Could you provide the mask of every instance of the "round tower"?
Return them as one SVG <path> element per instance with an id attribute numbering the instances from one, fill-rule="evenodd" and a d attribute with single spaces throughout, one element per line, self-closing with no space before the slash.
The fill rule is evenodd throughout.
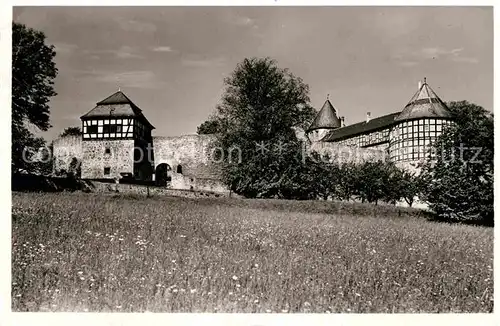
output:
<path id="1" fill-rule="evenodd" d="M 427 83 L 425 77 L 423 83 L 419 82 L 418 90 L 401 112 L 395 119 L 395 123 L 389 136 L 389 151 L 390 159 L 398 165 L 414 169 L 418 166 L 418 163 L 422 162 L 428 157 L 428 149 L 438 136 L 442 134 L 443 130 L 452 123 L 452 117 L 446 105 L 431 88 Z"/>
<path id="2" fill-rule="evenodd" d="M 311 142 L 317 142 L 322 140 L 331 130 L 336 129 L 341 127 L 341 122 L 336 113 L 335 109 L 329 100 L 329 95 L 327 98 L 321 109 L 315 118 L 306 132 L 308 137 Z"/>

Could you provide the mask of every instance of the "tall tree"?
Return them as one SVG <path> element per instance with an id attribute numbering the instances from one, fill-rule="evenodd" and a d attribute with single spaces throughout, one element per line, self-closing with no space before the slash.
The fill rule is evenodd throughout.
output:
<path id="1" fill-rule="evenodd" d="M 223 178 L 233 191 L 249 196 L 267 197 L 272 196 L 285 198 L 298 193 L 294 187 L 299 183 L 294 181 L 300 168 L 302 149 L 300 142 L 296 138 L 294 128 L 307 126 L 314 118 L 314 111 L 309 104 L 308 87 L 301 79 L 295 76 L 286 69 L 279 68 L 274 60 L 267 58 L 250 58 L 242 61 L 224 82 L 226 88 L 214 117 L 218 124 L 217 145 L 224 153 Z M 228 155 L 237 151 L 240 155 L 237 162 Z"/>
<path id="2" fill-rule="evenodd" d="M 431 209 L 443 220 L 449 220 L 473 222 L 478 222 L 493 225 L 493 175 L 494 171 L 493 114 L 479 106 L 465 101 L 448 103 L 455 120 L 455 124 L 444 132 L 435 143 L 433 147 L 435 157 L 424 165 L 422 176 L 425 181 L 424 199 L 428 202 Z"/>
<path id="3" fill-rule="evenodd" d="M 49 118 L 49 99 L 56 94 L 53 85 L 53 81 L 57 74 L 57 70 L 54 61 L 55 53 L 53 45 L 46 45 L 44 33 L 14 22 L 12 26 L 12 139 L 12 166 L 14 170 L 30 169 L 30 165 L 23 157 L 23 151 L 28 147 L 40 144 L 40 139 L 36 139 L 32 132 L 28 130 L 27 125 L 33 126 L 44 132 L 50 127 Z"/>

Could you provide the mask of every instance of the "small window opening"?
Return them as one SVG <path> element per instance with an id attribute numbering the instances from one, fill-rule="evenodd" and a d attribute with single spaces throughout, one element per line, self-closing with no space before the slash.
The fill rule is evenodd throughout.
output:
<path id="1" fill-rule="evenodd" d="M 111 150 L 110 147 L 105 147 L 105 154 L 111 154 Z"/>
<path id="2" fill-rule="evenodd" d="M 105 167 L 104 170 L 104 175 L 110 175 L 110 167 Z"/>
<path id="3" fill-rule="evenodd" d="M 183 172 L 182 171 L 182 167 L 183 166 L 179 165 L 177 167 L 177 173 L 182 174 Z"/>

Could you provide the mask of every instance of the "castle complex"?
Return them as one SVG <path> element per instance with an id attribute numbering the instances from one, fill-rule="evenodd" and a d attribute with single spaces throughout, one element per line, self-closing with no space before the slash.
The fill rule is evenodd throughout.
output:
<path id="1" fill-rule="evenodd" d="M 224 192 L 228 191 L 220 179 L 218 166 L 210 159 L 211 155 L 209 148 L 214 139 L 212 135 L 192 135 L 173 137 L 154 137 L 151 130 L 155 129 L 140 109 L 123 92 L 119 91 L 97 103 L 93 109 L 81 117 L 82 135 L 60 137 L 54 141 L 54 171 L 68 171 L 71 162 L 76 160 L 81 163 L 81 178 L 86 179 L 104 179 L 125 178 L 148 181 L 153 179 L 157 184 L 177 189 L 185 189 Z M 310 150 L 321 152 L 326 149 L 363 153 L 365 159 L 388 158 L 403 167 L 413 168 L 424 159 L 429 146 L 452 121 L 449 110 L 424 79 L 415 94 L 401 111 L 371 119 L 369 112 L 365 121 L 350 125 L 345 125 L 343 117 L 339 118 L 331 102 L 328 98 L 305 134 Z"/>

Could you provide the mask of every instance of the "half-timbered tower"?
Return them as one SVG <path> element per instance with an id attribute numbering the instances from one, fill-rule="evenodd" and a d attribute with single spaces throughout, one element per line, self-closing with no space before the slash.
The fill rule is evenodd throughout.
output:
<path id="1" fill-rule="evenodd" d="M 119 177 L 125 177 L 149 181 L 152 177 L 153 169 L 152 131 L 154 128 L 144 115 L 141 109 L 136 105 L 122 92 L 118 91 L 105 99 L 97 103 L 96 107 L 81 117 L 82 125 L 82 178 L 95 179 L 109 179 Z"/>

